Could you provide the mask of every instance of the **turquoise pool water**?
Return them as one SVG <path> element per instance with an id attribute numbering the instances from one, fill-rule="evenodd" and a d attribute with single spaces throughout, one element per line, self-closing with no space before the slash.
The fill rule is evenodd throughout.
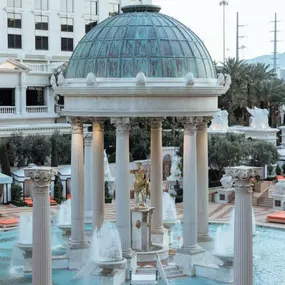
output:
<path id="1" fill-rule="evenodd" d="M 285 231 L 259 227 L 257 229 L 257 234 L 254 238 L 254 285 L 285 285 L 285 241 Z M 18 230 L 14 230 L 6 232 L 0 232 L 0 285 L 32 285 L 32 279 L 30 275 L 26 275 L 24 276 L 10 273 L 11 256 L 15 255 L 15 245 L 18 234 Z M 53 270 L 53 285 L 65 285 L 69 284 L 74 285 L 78 285 L 101 284 L 100 279 L 93 277 L 88 279 L 84 279 L 74 281 L 72 279 L 76 273 L 75 271 L 61 270 Z M 213 285 L 222 284 L 207 279 L 191 278 L 169 280 L 171 285 Z M 210 232 L 213 237 L 214 236 L 218 225 L 210 225 Z M 54 254 L 60 254 L 62 252 L 55 248 Z"/>

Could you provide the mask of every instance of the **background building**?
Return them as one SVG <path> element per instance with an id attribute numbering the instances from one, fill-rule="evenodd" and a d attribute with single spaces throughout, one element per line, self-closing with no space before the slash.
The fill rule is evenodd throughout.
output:
<path id="1" fill-rule="evenodd" d="M 0 0 L 0 7 L 0 132 L 0 136 L 9 136 L 12 132 L 20 130 L 25 134 L 33 132 L 49 134 L 56 128 L 60 128 L 62 132 L 70 132 L 69 125 L 53 125 L 59 122 L 65 122 L 65 118 L 60 118 L 59 113 L 60 107 L 55 104 L 55 95 L 50 85 L 50 77 L 53 73 L 57 73 L 65 67 L 74 49 L 83 36 L 101 21 L 118 13 L 122 5 L 143 3 L 138 0 L 97 0 Z M 152 0 L 145 0 L 144 4 L 152 3 Z M 63 104 L 63 101 L 59 100 L 59 104 Z"/>

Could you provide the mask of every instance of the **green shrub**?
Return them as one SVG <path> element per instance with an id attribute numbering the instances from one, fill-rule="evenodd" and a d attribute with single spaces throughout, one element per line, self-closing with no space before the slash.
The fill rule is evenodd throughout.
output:
<path id="1" fill-rule="evenodd" d="M 23 194 L 22 187 L 18 185 L 14 184 L 12 184 L 11 187 L 11 200 L 14 201 L 22 201 L 23 199 Z"/>
<path id="2" fill-rule="evenodd" d="M 267 166 L 267 171 L 269 175 L 271 175 L 273 170 L 273 166 L 271 164 Z"/>
<path id="3" fill-rule="evenodd" d="M 281 175 L 282 173 L 282 171 L 279 165 L 277 165 L 276 168 L 276 175 Z"/>
<path id="4" fill-rule="evenodd" d="M 64 199 L 63 200 L 62 194 L 63 186 L 60 180 L 57 179 L 55 182 L 54 189 L 54 197 L 53 197 L 55 201 L 59 204 L 61 204 Z"/>
<path id="5" fill-rule="evenodd" d="M 283 172 L 285 175 L 285 164 L 283 164 L 282 167 Z"/>

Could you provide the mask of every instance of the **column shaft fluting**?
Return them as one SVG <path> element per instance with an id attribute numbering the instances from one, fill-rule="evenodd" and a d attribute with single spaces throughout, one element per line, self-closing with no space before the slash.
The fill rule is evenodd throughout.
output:
<path id="1" fill-rule="evenodd" d="M 112 123 L 116 124 L 116 175 L 115 180 L 116 202 L 116 226 L 119 232 L 121 240 L 123 253 L 125 255 L 131 252 L 131 231 L 130 208 L 130 200 L 129 177 L 129 119 L 125 118 L 118 118 L 116 119 L 112 119 Z"/>
<path id="2" fill-rule="evenodd" d="M 235 210 L 234 233 L 234 285 L 253 285 L 253 251 L 252 228 L 252 197 L 251 186 L 244 185 L 244 180 L 242 183 L 238 183 L 235 187 Z M 247 180 L 245 183 L 248 184 Z"/>
<path id="3" fill-rule="evenodd" d="M 93 120 L 93 133 L 92 148 L 93 152 L 92 167 L 92 181 L 93 199 L 92 197 L 93 203 L 93 214 L 92 218 L 93 228 L 93 232 L 97 228 L 101 228 L 104 222 L 104 209 L 105 201 L 104 178 L 104 143 L 103 120 L 98 118 Z"/>
<path id="4" fill-rule="evenodd" d="M 150 173 L 151 206 L 155 207 L 152 220 L 152 232 L 156 234 L 163 233 L 163 192 L 162 188 L 163 184 L 162 161 L 162 119 L 153 119 L 151 123 L 151 175 Z"/>
<path id="5" fill-rule="evenodd" d="M 32 285 L 52 285 L 52 268 L 51 245 L 51 232 L 50 201 L 49 196 L 50 184 L 50 180 L 52 176 L 52 172 L 50 168 L 37 168 L 33 169 L 25 169 L 25 177 L 31 177 L 33 184 L 33 229 L 32 267 Z"/>
<path id="6" fill-rule="evenodd" d="M 84 244 L 84 189 L 83 156 L 83 124 L 80 118 L 72 118 L 72 139 L 71 162 L 71 219 L 71 244 L 75 246 L 77 245 L 79 246 Z"/>
<path id="7" fill-rule="evenodd" d="M 92 133 L 88 132 L 85 132 L 84 135 L 84 198 L 85 218 L 87 218 L 91 217 L 92 213 L 92 201 L 93 197 L 92 184 L 92 174 L 93 176 L 92 169 Z"/>
<path id="8" fill-rule="evenodd" d="M 209 238 L 208 208 L 209 195 L 208 186 L 208 147 L 207 126 L 207 122 L 203 122 L 198 125 L 197 132 L 197 203 L 198 207 L 197 214 L 197 223 L 198 239 L 202 241 L 208 240 Z"/>
<path id="9" fill-rule="evenodd" d="M 190 118 L 189 121 L 187 119 L 184 125 L 184 144 L 183 167 L 183 192 L 184 216 L 183 245 L 184 248 L 193 248 L 197 247 L 197 164 L 196 141 L 196 126 Z"/>

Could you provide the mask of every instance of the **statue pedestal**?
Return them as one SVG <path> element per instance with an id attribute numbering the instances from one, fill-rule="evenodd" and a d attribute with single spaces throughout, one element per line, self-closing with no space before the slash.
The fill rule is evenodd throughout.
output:
<path id="1" fill-rule="evenodd" d="M 151 207 L 149 208 L 135 208 L 131 209 L 131 239 L 132 249 L 136 251 L 141 251 L 145 252 L 150 250 L 151 244 L 151 219 L 153 212 L 155 208 Z"/>

